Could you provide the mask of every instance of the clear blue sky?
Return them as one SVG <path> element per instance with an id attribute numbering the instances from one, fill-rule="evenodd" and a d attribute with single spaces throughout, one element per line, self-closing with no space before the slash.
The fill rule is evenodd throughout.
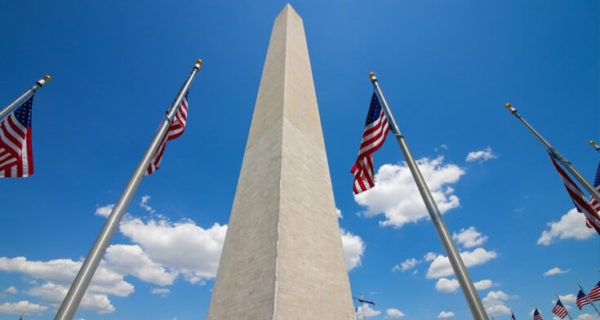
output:
<path id="1" fill-rule="evenodd" d="M 445 315 L 454 320 L 471 317 L 462 295 L 442 261 L 443 249 L 408 176 L 401 152 L 392 137 L 374 157 L 381 186 L 357 198 L 353 197 L 351 168 L 356 157 L 372 89 L 367 74 L 373 70 L 408 142 L 437 195 L 449 230 L 459 235 L 459 247 L 474 264 L 469 270 L 482 298 L 497 319 L 510 319 L 505 310 L 512 307 L 518 319 L 528 319 L 535 302 L 545 319 L 550 319 L 553 295 L 577 294 L 577 280 L 589 290 L 600 278 L 600 249 L 598 237 L 584 228 L 569 199 L 543 148 L 503 106 L 509 101 L 589 179 L 593 177 L 600 155 L 587 145 L 588 139 L 600 140 L 600 4 L 596 1 L 300 1 L 291 3 L 304 21 L 337 207 L 341 210 L 347 257 L 354 259 L 349 273 L 353 295 L 363 294 L 377 302 L 370 320 L 405 314 L 401 319 L 423 320 Z M 26 179 L 2 179 L 0 192 L 0 319 L 18 319 L 21 309 L 29 312 L 23 319 L 52 319 L 63 292 L 105 221 L 100 213 L 115 202 L 149 143 L 164 112 L 198 57 L 205 62 L 191 87 L 189 123 L 183 136 L 168 145 L 160 170 L 143 181 L 114 240 L 91 298 L 75 317 L 83 319 L 204 319 L 207 312 L 219 248 L 228 221 L 272 25 L 286 1 L 5 1 L 0 3 L 0 100 L 5 106 L 46 73 L 55 78 L 35 96 L 33 113 L 34 175 Z M 588 305 L 581 313 L 567 297 L 574 319 L 597 319 Z M 478 156 L 467 162 L 467 154 L 479 151 Z M 554 268 L 555 275 L 543 275 Z"/>

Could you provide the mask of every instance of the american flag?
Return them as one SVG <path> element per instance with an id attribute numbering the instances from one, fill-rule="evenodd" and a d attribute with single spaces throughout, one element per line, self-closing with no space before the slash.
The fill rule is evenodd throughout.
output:
<path id="1" fill-rule="evenodd" d="M 0 123 L 0 178 L 7 177 L 27 177 L 33 174 L 33 161 L 32 148 L 31 129 L 32 109 L 33 95 L 21 105 L 15 109 L 5 118 Z"/>
<path id="2" fill-rule="evenodd" d="M 588 298 L 592 301 L 599 301 L 600 299 L 600 282 L 598 282 L 594 288 L 588 293 Z"/>
<path id="3" fill-rule="evenodd" d="M 561 319 L 567 316 L 567 311 L 561 302 L 559 298 L 556 303 L 556 304 L 552 310 L 553 313 L 557 315 Z"/>
<path id="4" fill-rule="evenodd" d="M 536 308 L 533 315 L 533 320 L 543 320 L 537 308 Z"/>
<path id="5" fill-rule="evenodd" d="M 580 291 L 578 293 L 576 301 L 576 304 L 580 310 L 581 310 L 584 305 L 589 304 L 591 302 L 588 297 L 584 294 L 583 290 L 580 289 Z"/>
<path id="6" fill-rule="evenodd" d="M 159 168 L 166 145 L 166 142 L 177 138 L 181 136 L 185 129 L 187 119 L 188 105 L 188 91 L 183 98 L 181 102 L 177 107 L 177 110 L 173 119 L 169 127 L 167 132 L 161 141 L 153 156 L 147 169 L 146 175 L 152 174 L 154 172 Z"/>
<path id="7" fill-rule="evenodd" d="M 552 161 L 562 180 L 578 211 L 583 212 L 587 219 L 588 225 L 591 225 L 600 235 L 600 216 L 598 216 L 598 212 L 591 207 L 587 199 L 584 194 L 581 190 L 568 175 L 550 155 Z"/>
<path id="8" fill-rule="evenodd" d="M 374 92 L 371 102 L 366 121 L 358 157 L 351 171 L 355 176 L 353 188 L 354 194 L 360 193 L 374 187 L 373 153 L 383 145 L 387 134 L 390 131 L 387 119 L 378 99 Z"/>

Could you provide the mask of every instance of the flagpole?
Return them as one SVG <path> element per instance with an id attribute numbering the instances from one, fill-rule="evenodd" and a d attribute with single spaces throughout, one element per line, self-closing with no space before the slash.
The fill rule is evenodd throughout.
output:
<path id="1" fill-rule="evenodd" d="M 112 238 L 118 227 L 121 220 L 147 169 L 151 159 L 168 129 L 177 109 L 189 87 L 195 75 L 202 65 L 202 60 L 197 60 L 190 74 L 184 83 L 170 107 L 168 108 L 164 118 L 158 130 L 144 156 L 138 165 L 117 202 L 114 206 L 106 222 L 73 282 L 56 315 L 54 320 L 70 320 L 72 319 L 99 264 Z"/>
<path id="2" fill-rule="evenodd" d="M 589 143 L 596 151 L 600 152 L 600 145 L 596 144 L 595 141 L 589 141 Z"/>
<path id="3" fill-rule="evenodd" d="M 569 161 L 568 161 L 540 134 L 524 119 L 510 103 L 507 103 L 505 107 L 510 110 L 511 113 L 524 124 L 529 131 L 545 146 L 549 153 L 551 157 L 560 162 L 571 174 L 596 200 L 600 202 L 600 192 L 593 187 L 572 165 Z"/>
<path id="4" fill-rule="evenodd" d="M 573 319 L 570 315 L 566 307 L 566 306 L 563 305 L 563 309 L 564 308 L 566 313 L 570 320 L 574 320 Z M 559 296 L 555 293 L 555 295 L 557 298 L 557 304 L 559 300 L 560 302 L 560 300 Z"/>
<path id="5" fill-rule="evenodd" d="M 582 291 L 586 296 L 588 300 L 589 300 L 591 305 L 599 316 L 600 316 L 600 312 L 596 307 L 593 302 L 592 299 L 590 299 L 587 295 L 586 291 L 583 288 L 579 282 L 577 282 L 578 285 Z"/>
<path id="6" fill-rule="evenodd" d="M 17 106 L 28 97 L 36 92 L 40 87 L 44 86 L 47 82 L 51 81 L 51 77 L 49 75 L 45 75 L 43 79 L 38 80 L 32 87 L 11 103 L 3 109 L 0 112 L 0 119 L 1 119 L 5 116 L 13 109 Z"/>
<path id="7" fill-rule="evenodd" d="M 462 259 L 453 240 L 452 239 L 439 210 L 423 177 L 405 141 L 404 135 L 400 131 L 379 86 L 374 73 L 370 73 L 370 77 L 376 93 L 381 102 L 392 131 L 395 136 L 404 155 L 408 165 L 434 225 L 462 290 L 474 319 L 479 320 L 488 320 L 488 317 Z"/>

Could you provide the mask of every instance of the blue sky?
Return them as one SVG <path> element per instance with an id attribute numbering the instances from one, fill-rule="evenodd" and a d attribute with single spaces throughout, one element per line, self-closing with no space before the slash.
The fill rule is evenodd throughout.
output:
<path id="1" fill-rule="evenodd" d="M 518 320 L 528 318 L 535 302 L 545 319 L 551 319 L 554 293 L 564 296 L 577 293 L 577 280 L 588 290 L 600 279 L 600 249 L 597 236 L 584 227 L 542 146 L 503 106 L 509 101 L 590 180 L 600 157 L 586 142 L 599 139 L 600 5 L 595 1 L 408 1 L 291 2 L 304 21 L 336 203 L 339 208 L 353 296 L 364 295 L 377 302 L 368 319 L 436 319 L 467 319 L 471 316 L 463 297 L 445 263 L 443 249 L 412 182 L 394 139 L 390 139 L 375 155 L 378 187 L 358 197 L 353 197 L 351 168 L 356 156 L 372 89 L 367 73 L 375 71 L 384 94 L 443 211 L 445 221 L 456 239 L 486 307 L 498 319 L 509 319 L 508 308 L 512 308 Z M 55 78 L 35 96 L 33 117 L 35 175 L 26 179 L 3 179 L 0 184 L 0 319 L 16 319 L 25 310 L 25 319 L 49 319 L 105 221 L 102 215 L 117 199 L 151 139 L 162 115 L 198 57 L 205 62 L 191 87 L 189 123 L 184 136 L 168 144 L 160 171 L 143 180 L 76 319 L 204 319 L 236 185 L 273 21 L 285 1 L 124 1 L 5 1 L 0 3 L 1 99 L 6 105 L 46 73 Z M 562 299 L 577 320 L 596 319 L 589 305 L 579 312 L 570 296 Z"/>

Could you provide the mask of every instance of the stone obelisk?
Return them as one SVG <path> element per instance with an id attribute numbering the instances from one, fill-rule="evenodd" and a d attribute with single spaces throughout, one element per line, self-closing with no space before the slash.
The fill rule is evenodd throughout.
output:
<path id="1" fill-rule="evenodd" d="M 229 223 L 228 229 L 213 290 L 207 320 L 247 319 L 264 320 L 310 319 L 343 320 L 355 319 L 352 299 L 336 212 L 309 57 L 302 20 L 288 3 L 275 20 L 270 41 Z"/>

